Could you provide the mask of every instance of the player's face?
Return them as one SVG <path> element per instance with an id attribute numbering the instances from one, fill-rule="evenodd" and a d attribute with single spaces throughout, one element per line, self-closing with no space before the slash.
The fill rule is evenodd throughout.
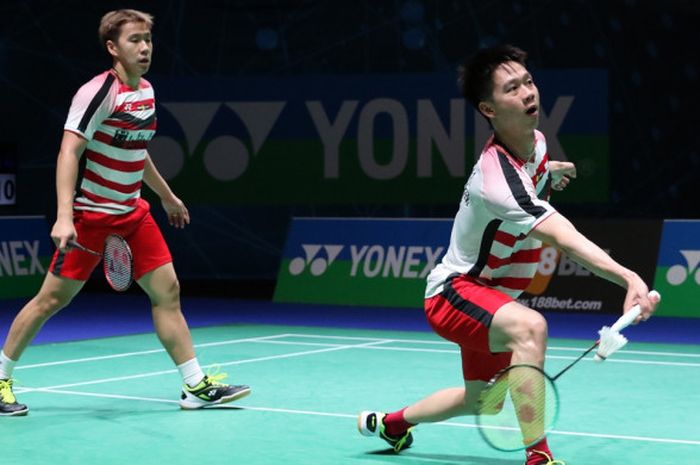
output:
<path id="1" fill-rule="evenodd" d="M 520 128 L 525 129 L 533 129 L 537 127 L 539 120 L 539 93 L 532 77 L 526 68 L 519 63 L 510 61 L 502 64 L 494 70 L 492 78 L 493 84 L 492 98 L 490 102 L 485 102 L 491 112 L 490 116 L 494 125 Z"/>
<path id="2" fill-rule="evenodd" d="M 151 31 L 147 24 L 142 22 L 129 22 L 122 25 L 121 32 L 117 42 L 112 44 L 109 48 L 110 52 L 119 62 L 130 76 L 140 76 L 146 73 L 150 67 L 153 48 Z"/>

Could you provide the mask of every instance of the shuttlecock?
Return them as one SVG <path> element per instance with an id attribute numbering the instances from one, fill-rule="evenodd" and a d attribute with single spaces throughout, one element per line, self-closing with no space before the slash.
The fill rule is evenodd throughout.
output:
<path id="1" fill-rule="evenodd" d="M 612 354 L 627 344 L 628 341 L 626 337 L 619 332 L 605 325 L 599 332 L 600 338 L 597 352 L 594 356 L 594 361 L 601 362 L 603 361 Z"/>

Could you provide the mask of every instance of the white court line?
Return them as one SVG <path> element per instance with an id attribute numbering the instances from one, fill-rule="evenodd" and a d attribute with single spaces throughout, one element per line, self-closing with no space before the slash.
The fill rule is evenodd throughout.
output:
<path id="1" fill-rule="evenodd" d="M 268 356 L 222 363 L 213 364 L 205 366 L 202 368 L 217 367 L 222 367 L 263 361 L 284 359 L 307 355 L 317 354 L 349 349 L 371 345 L 388 343 L 394 341 L 391 339 L 384 339 L 357 345 L 349 345 L 337 346 L 321 349 Z M 43 389 L 57 389 L 80 386 L 99 384 L 129 380 L 157 376 L 165 374 L 176 373 L 178 369 L 171 369 L 154 372 L 152 372 L 116 377 L 52 386 L 40 388 L 24 388 L 16 389 L 16 393 L 28 393 Z"/>
<path id="2" fill-rule="evenodd" d="M 604 363 L 620 363 L 631 364 L 648 365 L 667 366 L 690 367 L 700 367 L 700 363 L 684 362 L 653 361 L 649 360 L 619 359 L 621 358 L 607 358 Z M 571 356 L 560 356 L 546 355 L 546 359 L 574 360 L 579 357 Z M 601 363 L 594 360 L 592 356 L 584 358 L 584 361 L 599 363 Z"/>
<path id="3" fill-rule="evenodd" d="M 411 343 L 433 345 L 445 345 L 455 347 L 454 343 L 447 341 L 429 341 L 414 339 L 385 339 L 365 337 L 317 335 L 315 334 L 285 333 L 273 335 L 196 344 L 197 348 L 235 344 L 248 342 L 259 343 L 268 343 L 292 345 L 325 346 L 333 348 L 354 348 L 376 350 L 386 350 L 410 352 L 441 353 L 458 353 L 457 349 L 429 349 L 405 347 L 376 347 L 371 344 L 363 345 L 354 345 L 323 343 L 316 343 L 297 341 L 280 341 L 276 339 L 285 338 L 303 338 L 327 340 L 378 341 L 385 343 L 391 342 L 398 343 Z M 17 370 L 88 362 L 137 356 L 164 352 L 163 348 L 150 350 L 122 353 L 109 355 L 40 363 L 17 366 Z M 691 367 L 700 367 L 700 363 L 652 361 L 612 358 L 606 362 L 651 365 Z M 653 355 L 671 355 L 671 353 L 626 351 L 621 350 L 617 354 L 628 353 L 639 353 Z M 547 355 L 547 359 L 574 360 L 575 356 L 567 356 Z M 585 348 L 557 347 L 550 347 L 550 349 L 566 350 L 579 352 Z M 698 354 L 684 354 L 678 353 L 672 355 L 693 357 Z M 586 361 L 593 360 L 586 357 Z M 167 373 L 175 371 L 170 369 Z M 256 362 L 260 359 L 252 359 Z"/>
<path id="4" fill-rule="evenodd" d="M 679 357 L 700 358 L 700 354 L 694 353 L 663 352 L 653 351 L 625 350 L 624 349 L 616 351 L 616 353 L 621 354 L 650 355 L 657 356 L 672 356 Z M 562 347 L 554 346 L 550 346 L 546 349 L 551 350 L 574 351 L 583 351 L 589 347 L 584 348 Z"/>
<path id="5" fill-rule="evenodd" d="M 674 356 L 681 357 L 700 358 L 700 354 L 696 353 L 665 352 L 661 351 L 645 351 L 621 349 L 615 352 L 618 354 L 657 355 L 655 356 Z M 305 337 L 319 339 L 334 339 L 365 340 L 375 340 L 379 338 L 362 337 L 336 336 L 296 333 L 290 333 L 286 336 L 293 337 Z M 453 342 L 442 340 L 432 340 L 412 339 L 394 338 L 394 341 L 405 343 L 428 344 L 454 346 Z M 578 351 L 582 352 L 591 346 L 581 347 L 553 346 L 548 346 L 546 350 Z"/>
<path id="6" fill-rule="evenodd" d="M 612 439 L 635 441 L 666 443 L 689 445 L 696 445 L 700 446 L 700 441 L 692 440 L 662 438 L 639 436 L 623 435 L 599 433 L 565 431 L 559 430 L 551 430 L 548 434 L 585 437 Z M 466 423 L 448 422 L 441 422 L 436 425 L 452 426 L 466 428 L 478 428 L 478 425 Z"/>
<path id="7" fill-rule="evenodd" d="M 122 353 L 102 356 L 98 356 L 50 362 L 39 363 L 19 366 L 15 369 L 27 369 L 68 364 L 79 363 L 120 358 L 145 355 L 165 352 L 165 349 L 162 348 L 140 351 Z M 256 342 L 270 339 L 287 337 L 289 334 L 280 334 L 278 335 L 264 336 L 252 338 L 236 339 L 209 343 L 195 344 L 195 348 L 209 347 L 216 346 L 249 342 Z"/>
<path id="8" fill-rule="evenodd" d="M 691 445 L 700 446 L 700 441 L 627 435 L 553 430 L 548 434 L 622 440 L 644 442 Z M 227 408 L 242 410 L 270 412 L 303 415 L 356 419 L 357 415 L 306 410 L 263 407 L 243 406 L 227 404 L 215 407 L 220 409 Z M 36 391 L 48 393 L 116 399 L 178 404 L 177 400 L 113 394 L 106 394 L 77 391 L 58 390 L 57 388 L 40 388 Z M 469 428 L 478 428 L 477 424 L 446 421 L 434 424 L 438 426 Z"/>
<path id="9" fill-rule="evenodd" d="M 401 347 L 383 347 L 373 346 L 369 345 L 357 345 L 352 348 L 367 350 L 377 350 L 407 352 L 440 353 L 458 354 L 460 352 L 455 349 L 432 349 Z M 684 362 L 651 361 L 614 358 L 608 358 L 606 362 L 665 366 L 688 367 L 700 367 L 700 363 Z M 265 340 L 256 342 L 269 344 L 290 345 L 322 345 L 343 347 L 344 346 L 327 343 L 314 343 L 294 341 L 274 341 Z M 574 360 L 578 358 L 577 356 L 568 356 L 546 355 L 546 359 L 569 360 Z M 386 340 L 386 342 L 405 342 L 408 340 L 400 339 L 394 339 L 390 340 Z M 591 355 L 582 361 L 591 362 L 595 362 Z M 571 348 L 575 351 L 582 352 L 586 349 L 576 348 Z M 323 339 L 329 338 L 324 335 Z M 454 346 L 453 342 L 449 344 Z"/>

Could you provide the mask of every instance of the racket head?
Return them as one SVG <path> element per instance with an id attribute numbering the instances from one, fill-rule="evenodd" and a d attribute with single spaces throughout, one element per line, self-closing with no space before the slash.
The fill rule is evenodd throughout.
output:
<path id="1" fill-rule="evenodd" d="M 557 420 L 559 411 L 559 396 L 554 380 L 541 369 L 533 365 L 516 364 L 503 369 L 493 377 L 482 391 L 477 403 L 476 423 L 483 439 L 493 448 L 502 451 L 515 451 L 525 449 L 539 442 L 554 426 Z"/>
<path id="2" fill-rule="evenodd" d="M 133 281 L 133 256 L 130 247 L 124 238 L 116 234 L 110 234 L 105 240 L 103 256 L 103 270 L 108 284 L 115 290 L 121 292 L 126 291 L 130 286 Z"/>

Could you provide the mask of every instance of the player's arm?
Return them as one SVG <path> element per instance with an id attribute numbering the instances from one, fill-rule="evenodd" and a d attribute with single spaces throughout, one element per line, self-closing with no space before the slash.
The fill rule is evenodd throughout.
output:
<path id="1" fill-rule="evenodd" d="M 76 232 L 73 221 L 73 207 L 74 193 L 77 180 L 80 160 L 88 141 L 76 133 L 69 131 L 64 131 L 59 153 L 57 158 L 56 179 L 57 209 L 57 217 L 51 232 L 51 236 L 54 242 L 61 251 L 65 252 L 68 241 L 77 238 Z"/>
<path id="2" fill-rule="evenodd" d="M 184 228 L 186 224 L 190 223 L 189 211 L 184 204 L 172 191 L 153 163 L 151 157 L 147 153 L 145 163 L 143 181 L 160 197 L 163 207 L 167 213 L 169 225 L 179 228 Z"/>
<path id="3" fill-rule="evenodd" d="M 558 213 L 554 213 L 540 223 L 531 231 L 530 235 L 544 242 L 555 246 L 578 263 L 597 275 L 619 285 L 627 290 L 624 307 L 626 312 L 635 304 L 640 304 L 642 311 L 641 319 L 648 319 L 654 311 L 656 304 L 648 298 L 649 289 L 642 279 L 634 272 L 620 265 L 598 246 L 583 235 L 565 217 Z"/>

